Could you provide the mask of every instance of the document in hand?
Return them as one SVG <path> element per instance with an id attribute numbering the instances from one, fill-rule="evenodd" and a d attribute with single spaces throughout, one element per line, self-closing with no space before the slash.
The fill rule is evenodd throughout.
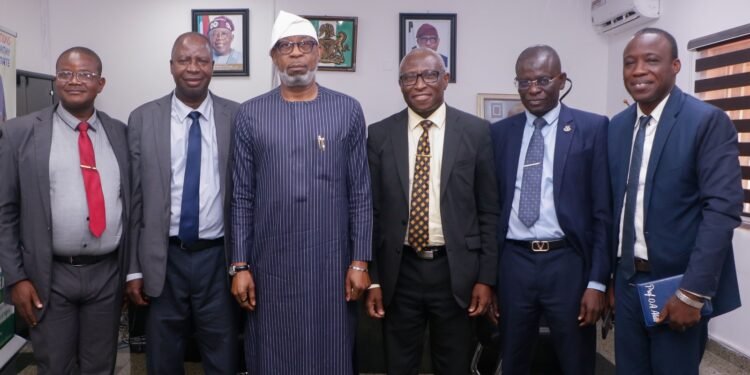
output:
<path id="1" fill-rule="evenodd" d="M 660 313 L 668 301 L 670 297 L 674 295 L 681 282 L 683 275 L 678 275 L 670 277 L 636 284 L 636 286 L 644 316 L 646 326 L 649 327 L 657 325 L 656 321 Z M 705 302 L 704 306 L 701 310 L 701 315 L 709 315 L 712 311 L 711 300 Z"/>

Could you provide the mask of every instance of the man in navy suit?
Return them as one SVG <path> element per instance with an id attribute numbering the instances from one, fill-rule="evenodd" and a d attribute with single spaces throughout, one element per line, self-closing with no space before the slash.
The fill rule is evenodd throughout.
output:
<path id="1" fill-rule="evenodd" d="M 674 85 L 681 66 L 674 37 L 661 29 L 647 28 L 637 32 L 623 52 L 623 79 L 626 88 L 636 103 L 612 118 L 609 135 L 609 165 L 611 172 L 614 203 L 614 249 L 618 258 L 614 284 L 616 335 L 616 372 L 624 374 L 697 374 L 707 338 L 708 319 L 740 307 L 740 302 L 732 248 L 733 230 L 739 225 L 743 197 L 735 127 L 725 113 L 686 94 Z M 660 319 L 668 324 L 646 328 L 634 284 L 663 278 L 684 273 L 680 287 L 661 312 Z M 713 313 L 701 317 L 701 306 L 709 300 L 713 306 Z"/>
<path id="2" fill-rule="evenodd" d="M 499 309 L 494 316 L 500 319 L 503 374 L 528 374 L 540 317 L 545 317 L 551 329 L 552 339 L 563 372 L 567 374 L 593 374 L 595 359 L 595 324 L 604 307 L 605 286 L 610 274 L 610 260 L 609 256 L 611 213 L 607 162 L 607 118 L 567 107 L 559 102 L 559 92 L 564 89 L 566 78 L 556 51 L 548 46 L 533 46 L 521 52 L 516 64 L 516 85 L 526 111 L 491 125 L 501 214 L 498 224 L 499 262 L 497 290 Z"/>

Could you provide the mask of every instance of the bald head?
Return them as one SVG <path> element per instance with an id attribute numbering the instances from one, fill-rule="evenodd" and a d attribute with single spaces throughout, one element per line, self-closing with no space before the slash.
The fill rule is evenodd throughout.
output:
<path id="1" fill-rule="evenodd" d="M 422 59 L 431 57 L 437 60 L 439 63 L 440 72 L 445 72 L 446 68 L 442 58 L 436 51 L 426 47 L 418 47 L 413 49 L 403 57 L 400 63 L 400 71 L 402 71 L 404 66 L 407 59 Z"/>
<path id="2" fill-rule="evenodd" d="M 82 55 L 88 56 L 94 60 L 96 65 L 96 69 L 95 73 L 102 74 L 102 62 L 100 58 L 97 53 L 90 49 L 85 47 L 80 46 L 76 46 L 68 49 L 62 52 L 59 56 L 56 62 L 56 70 L 61 70 L 59 69 L 61 62 L 68 58 L 68 56 L 73 54 Z"/>
<path id="3" fill-rule="evenodd" d="M 200 33 L 196 32 L 186 32 L 177 37 L 173 45 L 171 54 L 171 58 L 175 60 L 175 54 L 181 46 L 187 42 L 191 44 L 204 44 L 206 49 L 208 50 L 210 55 L 211 48 L 209 39 L 204 35 Z"/>
<path id="4" fill-rule="evenodd" d="M 552 70 L 558 75 L 561 71 L 561 64 L 559 56 L 555 50 L 551 47 L 546 45 L 539 45 L 535 46 L 529 47 L 522 51 L 517 60 L 516 65 L 516 69 L 517 75 L 520 68 L 525 65 L 530 64 L 536 61 L 545 61 Z"/>

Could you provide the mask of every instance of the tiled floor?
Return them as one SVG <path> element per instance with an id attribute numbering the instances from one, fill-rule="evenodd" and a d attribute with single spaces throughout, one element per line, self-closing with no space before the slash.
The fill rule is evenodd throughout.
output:
<path id="1" fill-rule="evenodd" d="M 709 349 L 704 356 L 700 371 L 700 375 L 738 375 L 750 373 L 750 368 L 739 366 L 731 363 L 725 359 L 728 356 L 715 344 L 709 344 Z M 127 348 L 120 350 L 117 357 L 116 375 L 137 374 L 146 374 L 145 367 L 145 354 L 131 354 Z M 33 365 L 32 350 L 31 345 L 27 344 L 15 360 L 14 367 L 18 374 L 25 375 L 32 375 L 37 373 L 35 366 Z M 600 340 L 597 348 L 602 357 L 610 361 L 614 360 L 613 342 L 611 334 L 607 340 Z M 186 363 L 186 374 L 190 375 L 197 374 L 204 374 L 199 363 Z M 7 374 L 13 374 L 13 369 L 5 369 L 12 371 Z"/>

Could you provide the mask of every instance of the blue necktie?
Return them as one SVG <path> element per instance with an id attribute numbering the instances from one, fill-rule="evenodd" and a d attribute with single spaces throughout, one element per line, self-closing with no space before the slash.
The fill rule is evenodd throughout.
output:
<path id="1" fill-rule="evenodd" d="M 532 122 L 535 128 L 531 137 L 525 158 L 523 169 L 521 192 L 518 216 L 520 220 L 527 227 L 531 227 L 538 220 L 540 211 L 541 187 L 544 152 L 544 139 L 541 133 L 542 128 L 548 124 L 543 117 L 539 117 Z"/>
<path id="2" fill-rule="evenodd" d="M 632 151 L 627 183 L 625 201 L 623 220 L 621 261 L 620 265 L 623 275 L 626 279 L 630 279 L 635 273 L 634 254 L 634 246 L 636 238 L 635 227 L 635 214 L 638 188 L 642 163 L 645 134 L 646 127 L 651 119 L 651 116 L 640 116 L 638 130 L 635 137 Z"/>
<path id="3" fill-rule="evenodd" d="M 189 129 L 186 164 L 182 196 L 180 221 L 179 230 L 179 237 L 182 242 L 189 245 L 198 240 L 199 236 L 199 194 L 200 178 L 201 156 L 201 133 L 199 119 L 201 115 L 200 112 L 194 111 L 187 116 L 192 119 L 192 123 Z"/>

